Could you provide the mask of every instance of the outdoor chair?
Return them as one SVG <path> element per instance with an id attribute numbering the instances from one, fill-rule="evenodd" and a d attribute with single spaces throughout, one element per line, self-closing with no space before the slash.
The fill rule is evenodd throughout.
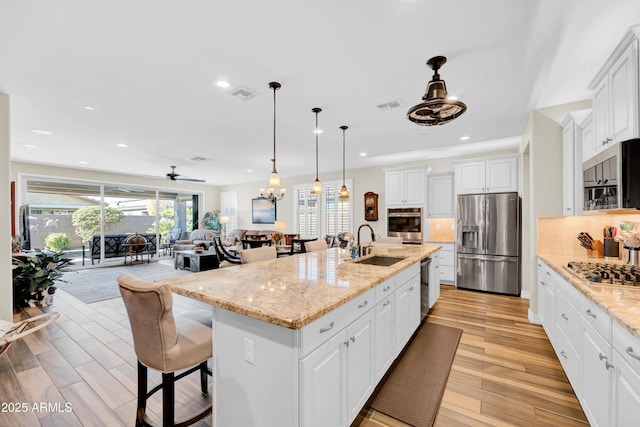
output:
<path id="1" fill-rule="evenodd" d="M 214 241 L 213 245 L 220 262 L 227 261 L 234 264 L 241 264 L 242 262 L 239 256 L 235 256 L 228 252 L 222 243 L 221 238 L 218 236 L 214 237 Z"/>
<path id="2" fill-rule="evenodd" d="M 147 400 L 156 392 L 162 389 L 162 426 L 187 425 L 195 423 L 212 413 L 212 404 L 208 405 L 190 418 L 175 423 L 175 381 L 180 379 L 198 370 L 200 371 L 200 392 L 207 397 L 208 391 L 208 375 L 212 374 L 207 365 L 207 360 L 212 357 L 212 341 L 211 314 L 205 310 L 196 310 L 175 318 L 172 311 L 173 297 L 169 285 L 145 281 L 129 274 L 124 274 L 117 277 L 119 287 L 129 318 L 138 364 L 137 411 L 136 426 L 147 426 L 151 425 L 146 412 Z M 162 383 L 149 391 L 147 387 L 147 368 L 162 372 Z M 185 370 L 181 374 L 175 375 L 176 371 Z"/>
<path id="3" fill-rule="evenodd" d="M 275 247 L 269 245 L 267 246 L 250 249 L 246 249 L 240 252 L 240 256 L 243 264 L 265 260 L 277 258 L 277 252 Z"/>

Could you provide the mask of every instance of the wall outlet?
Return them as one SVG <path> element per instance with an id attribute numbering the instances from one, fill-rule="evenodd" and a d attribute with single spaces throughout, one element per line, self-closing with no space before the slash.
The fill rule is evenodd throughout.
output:
<path id="1" fill-rule="evenodd" d="M 436 224 L 435 227 L 436 230 L 440 230 L 441 226 L 440 224 Z"/>
<path id="2" fill-rule="evenodd" d="M 255 364 L 254 353 L 254 341 L 247 338 L 245 338 L 244 341 L 244 360 L 249 363 L 253 365 Z"/>

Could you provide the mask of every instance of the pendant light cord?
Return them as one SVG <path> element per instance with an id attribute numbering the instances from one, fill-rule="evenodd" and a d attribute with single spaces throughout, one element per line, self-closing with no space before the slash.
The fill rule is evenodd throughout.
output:
<path id="1" fill-rule="evenodd" d="M 316 130 L 315 134 L 316 152 L 316 182 L 318 179 L 318 164 L 319 166 L 318 157 L 318 111 L 316 111 Z"/>
<path id="2" fill-rule="evenodd" d="M 346 129 L 349 127 L 345 126 L 341 126 L 341 128 L 343 132 L 343 187 L 345 184 L 345 137 Z"/>
<path id="3" fill-rule="evenodd" d="M 273 168 L 272 173 L 277 173 L 276 166 L 276 94 L 277 86 L 273 85 L 273 102 L 274 106 L 273 127 Z"/>

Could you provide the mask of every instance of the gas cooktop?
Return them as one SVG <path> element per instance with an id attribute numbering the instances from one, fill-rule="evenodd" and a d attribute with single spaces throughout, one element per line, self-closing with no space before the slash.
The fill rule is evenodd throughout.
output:
<path id="1" fill-rule="evenodd" d="M 636 266 L 613 264 L 585 262 L 571 261 L 564 267 L 577 276 L 588 281 L 596 283 L 607 283 L 617 285 L 640 286 L 640 268 Z"/>

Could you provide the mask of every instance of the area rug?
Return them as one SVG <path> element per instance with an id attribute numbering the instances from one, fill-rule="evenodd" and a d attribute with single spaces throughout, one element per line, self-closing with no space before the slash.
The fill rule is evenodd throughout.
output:
<path id="1" fill-rule="evenodd" d="M 57 282 L 56 286 L 71 295 L 86 303 L 91 303 L 120 297 L 117 281 L 117 277 L 121 274 L 130 273 L 144 280 L 153 281 L 174 276 L 188 274 L 193 274 L 188 271 L 174 268 L 171 261 L 160 260 L 145 264 L 136 264 L 132 266 L 125 266 L 123 265 L 98 267 L 66 272 L 61 278 L 67 282 Z"/>
<path id="2" fill-rule="evenodd" d="M 449 374 L 462 333 L 461 329 L 426 322 L 420 329 L 412 342 L 398 363 L 387 377 L 371 404 L 371 408 L 406 424 L 417 427 L 431 427 L 435 420 L 446 385 Z"/>

